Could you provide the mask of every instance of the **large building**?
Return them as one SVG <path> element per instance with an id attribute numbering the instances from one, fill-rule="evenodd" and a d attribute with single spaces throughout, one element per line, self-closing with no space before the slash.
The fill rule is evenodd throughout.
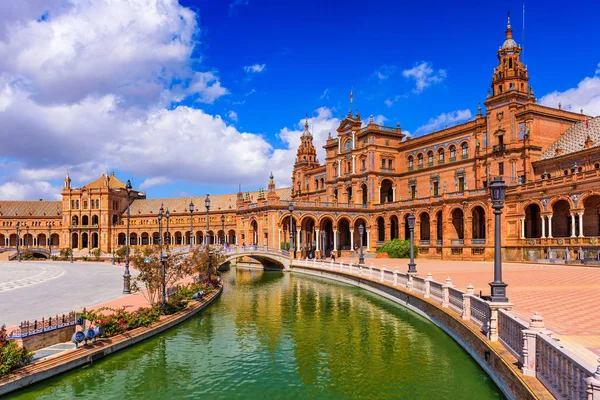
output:
<path id="1" fill-rule="evenodd" d="M 360 244 L 359 227 L 364 226 L 362 242 L 366 251 L 372 252 L 391 239 L 408 237 L 407 215 L 416 215 L 415 236 L 420 257 L 451 259 L 491 259 L 493 252 L 493 215 L 487 187 L 494 177 L 502 177 L 508 186 L 506 207 L 503 216 L 504 258 L 521 259 L 575 257 L 580 249 L 596 250 L 600 227 L 600 118 L 589 118 L 582 112 L 573 112 L 538 104 L 529 81 L 529 72 L 520 59 L 521 49 L 513 39 L 509 20 L 487 97 L 473 120 L 414 138 L 406 136 L 400 127 L 384 127 L 350 112 L 327 142 L 325 160 L 320 164 L 307 123 L 302 135 L 293 172 L 291 188 L 275 189 L 272 176 L 266 191 L 213 196 L 207 220 L 204 198 L 147 199 L 143 193 L 133 190 L 130 194 L 130 243 L 136 247 L 158 242 L 160 236 L 157 217 L 160 207 L 170 212 L 168 235 L 164 226 L 165 241 L 175 246 L 209 242 L 265 245 L 278 247 L 290 240 L 290 200 L 294 205 L 292 224 L 293 238 L 301 257 L 308 253 L 348 255 Z M 128 195 L 124 182 L 107 173 L 99 179 L 81 188 L 73 188 L 67 174 L 61 201 L 0 201 L 0 246 L 15 247 L 18 239 L 22 246 L 73 248 L 79 250 L 97 248 L 109 252 L 125 243 Z M 196 210 L 190 214 L 190 201 Z"/>

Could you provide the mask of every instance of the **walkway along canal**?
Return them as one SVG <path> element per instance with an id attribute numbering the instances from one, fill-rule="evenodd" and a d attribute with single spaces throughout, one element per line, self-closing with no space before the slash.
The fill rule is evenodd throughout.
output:
<path id="1" fill-rule="evenodd" d="M 380 296 L 334 281 L 298 274 L 234 268 L 223 275 L 225 283 L 223 295 L 201 314 L 166 332 L 93 364 L 56 377 L 13 394 L 8 398 L 25 399 L 70 399 L 76 397 L 117 399 L 210 398 L 330 398 L 501 399 L 502 394 L 489 377 L 458 344 L 430 321 Z"/>

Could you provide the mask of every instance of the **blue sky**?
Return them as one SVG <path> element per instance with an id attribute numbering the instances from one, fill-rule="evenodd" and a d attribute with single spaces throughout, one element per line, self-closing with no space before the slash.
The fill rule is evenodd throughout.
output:
<path id="1" fill-rule="evenodd" d="M 294 1 L 282 2 L 251 0 L 124 0 L 116 5 L 106 0 L 91 2 L 75 0 L 28 0 L 0 4 L 0 138 L 4 144 L 0 159 L 0 199 L 57 198 L 67 169 L 76 185 L 83 185 L 108 169 L 146 191 L 150 198 L 236 191 L 240 182 L 246 191 L 266 186 L 271 169 L 279 186 L 289 185 L 290 173 L 304 119 L 307 114 L 318 147 L 348 111 L 350 89 L 354 95 L 353 110 L 358 109 L 365 121 L 372 114 L 378 122 L 393 127 L 399 121 L 403 129 L 416 136 L 466 120 L 476 113 L 478 101 L 483 103 L 497 59 L 496 52 L 503 41 L 508 9 L 512 10 L 512 26 L 517 43 L 522 44 L 522 1 L 496 3 L 435 1 L 426 3 L 387 1 Z M 542 103 L 600 115 L 600 55 L 597 28 L 600 2 L 526 2 L 525 59 L 535 94 Z"/>

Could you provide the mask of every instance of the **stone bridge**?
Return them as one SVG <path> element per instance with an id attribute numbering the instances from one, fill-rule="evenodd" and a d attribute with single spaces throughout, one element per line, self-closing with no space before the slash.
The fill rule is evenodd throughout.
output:
<path id="1" fill-rule="evenodd" d="M 37 247 L 33 247 L 25 248 L 21 247 L 20 246 L 19 251 L 23 257 L 23 253 L 27 251 L 31 252 L 34 256 L 41 257 L 49 258 L 51 257 L 51 253 L 49 249 L 47 248 Z M 14 251 L 14 253 L 10 254 L 8 258 L 10 260 L 15 260 L 18 258 L 18 254 L 15 247 L 11 249 L 4 250 L 7 251 Z"/>
<path id="2" fill-rule="evenodd" d="M 281 250 L 264 246 L 238 246 L 237 249 L 229 249 L 224 253 L 225 257 L 224 263 L 233 261 L 243 257 L 247 257 L 257 261 L 262 264 L 265 270 L 289 270 L 290 266 L 290 256 L 288 251 Z"/>

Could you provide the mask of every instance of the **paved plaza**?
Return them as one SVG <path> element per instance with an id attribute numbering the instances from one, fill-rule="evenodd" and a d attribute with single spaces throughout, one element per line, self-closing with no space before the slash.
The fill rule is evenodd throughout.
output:
<path id="1" fill-rule="evenodd" d="M 595 302 L 600 291 L 600 268 L 561 265 L 514 263 L 503 262 L 503 280 L 509 285 L 507 289 L 510 302 L 514 304 L 513 313 L 527 322 L 534 312 L 539 312 L 544 318 L 545 326 L 560 336 L 561 339 L 576 343 L 587 348 L 597 355 L 600 355 L 600 309 Z M 443 282 L 450 277 L 454 286 L 465 291 L 468 284 L 474 284 L 476 294 L 481 290 L 484 295 L 489 294 L 489 284 L 493 279 L 493 262 L 478 262 L 416 259 L 418 275 L 424 277 L 431 271 L 434 281 Z M 369 258 L 365 260 L 365 265 L 384 266 L 388 269 L 406 272 L 408 259 L 383 259 Z M 591 362 L 596 363 L 596 357 L 590 354 L 585 357 Z M 358 259 L 348 258 L 341 261 L 357 263 Z"/>
<path id="2" fill-rule="evenodd" d="M 109 301 L 122 296 L 123 278 L 124 267 L 108 263 L 78 262 L 74 263 L 45 261 L 41 262 L 14 262 L 0 262 L 0 323 L 9 326 L 18 325 L 21 321 L 45 318 Z"/>

